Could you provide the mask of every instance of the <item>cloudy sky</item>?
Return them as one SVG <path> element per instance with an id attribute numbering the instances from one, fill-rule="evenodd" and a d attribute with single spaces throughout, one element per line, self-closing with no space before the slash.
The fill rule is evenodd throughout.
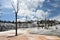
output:
<path id="1" fill-rule="evenodd" d="M 18 20 L 23 21 L 25 21 L 27 17 L 27 20 L 36 20 L 39 19 L 37 20 L 45 19 L 45 15 L 47 19 L 52 19 L 59 20 L 60 22 L 60 0 L 18 0 L 19 2 L 19 9 L 18 16 Z M 17 6 L 17 4 L 16 6 L 17 0 L 0 0 L 0 6 L 1 4 L 0 9 L 0 20 L 7 20 L 7 21 L 11 20 L 11 21 L 15 20 L 15 12 L 11 4 L 12 3 L 16 11 L 17 9 L 16 10 Z"/>

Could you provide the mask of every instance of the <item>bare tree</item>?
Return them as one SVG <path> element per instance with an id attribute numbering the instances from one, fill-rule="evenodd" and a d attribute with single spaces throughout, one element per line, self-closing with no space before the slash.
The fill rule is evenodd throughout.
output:
<path id="1" fill-rule="evenodd" d="M 19 9 L 19 0 L 17 0 L 16 4 L 18 4 L 16 6 L 17 8 L 14 7 L 13 1 L 11 1 L 11 4 L 15 12 L 15 19 L 16 23 L 15 21 L 16 26 L 15 30 L 16 30 L 15 36 L 17 36 L 17 16 Z"/>

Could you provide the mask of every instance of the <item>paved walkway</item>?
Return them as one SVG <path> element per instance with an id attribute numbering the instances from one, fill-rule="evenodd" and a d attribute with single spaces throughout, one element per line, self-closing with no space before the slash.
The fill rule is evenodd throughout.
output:
<path id="1" fill-rule="evenodd" d="M 30 30 L 24 30 L 24 31 L 22 31 L 22 33 L 20 32 L 20 33 L 18 33 L 18 36 L 14 36 L 15 35 L 15 32 L 11 30 L 11 31 L 8 31 L 8 32 L 2 32 L 0 33 L 0 40 L 60 40 L 60 37 L 57 37 L 58 36 L 38 35 L 38 34 L 29 34 L 29 32 L 32 32 Z M 20 34 L 21 33 L 21 34 Z"/>
<path id="2" fill-rule="evenodd" d="M 60 38 L 56 36 L 52 36 L 42 35 L 21 35 L 17 36 L 0 36 L 0 40 L 60 40 Z"/>

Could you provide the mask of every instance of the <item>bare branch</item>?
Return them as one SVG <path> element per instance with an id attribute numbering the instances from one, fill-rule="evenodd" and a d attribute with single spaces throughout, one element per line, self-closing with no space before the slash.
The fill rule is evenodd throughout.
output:
<path id="1" fill-rule="evenodd" d="M 14 9 L 13 1 L 11 1 L 11 4 L 15 12 L 16 12 L 15 7 Z"/>
<path id="2" fill-rule="evenodd" d="M 17 6 L 16 4 L 17 8 L 17 12 L 15 8 L 14 9 L 13 1 L 11 1 L 11 4 L 14 10 L 14 11 L 18 13 L 19 9 L 19 0 L 17 0 Z"/>
<path id="3" fill-rule="evenodd" d="M 19 1 L 17 0 L 17 14 L 19 10 Z"/>

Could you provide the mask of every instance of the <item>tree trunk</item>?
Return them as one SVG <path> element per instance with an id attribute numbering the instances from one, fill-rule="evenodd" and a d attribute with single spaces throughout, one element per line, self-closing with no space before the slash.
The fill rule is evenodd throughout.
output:
<path id="1" fill-rule="evenodd" d="M 15 36 L 17 36 L 17 11 L 15 15 L 16 21 L 16 32 Z"/>

